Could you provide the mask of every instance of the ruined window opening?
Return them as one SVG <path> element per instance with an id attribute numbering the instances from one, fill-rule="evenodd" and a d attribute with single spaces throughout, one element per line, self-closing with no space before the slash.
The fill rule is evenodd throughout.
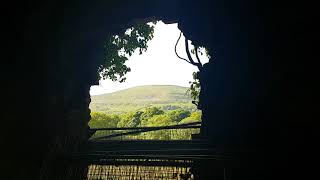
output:
<path id="1" fill-rule="evenodd" d="M 201 65 L 209 59 L 204 48 L 196 46 L 193 46 L 189 40 L 184 41 L 188 43 L 189 53 L 187 55 L 182 42 L 178 46 L 177 37 L 181 38 L 181 33 L 178 29 L 176 24 L 171 24 L 170 26 L 175 26 L 175 34 L 171 35 L 167 34 L 163 35 L 160 39 L 166 36 L 172 36 L 172 41 L 167 45 L 158 48 L 161 57 L 165 55 L 161 50 L 165 49 L 166 46 L 170 46 L 171 61 L 181 64 L 176 69 L 176 75 L 179 74 L 182 67 L 187 67 L 194 69 L 188 73 L 190 78 L 187 83 L 190 88 L 187 91 L 186 87 L 183 93 L 193 97 L 190 99 L 187 106 L 180 107 L 179 103 L 183 105 L 184 102 L 179 102 L 175 104 L 162 104 L 157 102 L 153 104 L 146 104 L 141 107 L 135 104 L 136 108 L 129 108 L 128 112 L 122 114 L 118 112 L 114 113 L 115 112 L 112 106 L 117 103 L 112 104 L 104 102 L 95 96 L 92 96 L 92 101 L 90 106 L 92 119 L 88 124 L 93 128 L 125 128 L 127 127 L 132 128 L 156 126 L 167 126 L 178 125 L 182 123 L 191 123 L 191 125 L 198 125 L 193 123 L 193 119 L 201 121 L 201 113 L 196 106 L 191 104 L 192 99 L 194 103 L 199 94 L 200 86 L 197 74 L 199 68 L 181 61 L 176 55 L 178 52 L 181 56 L 196 58 L 200 63 L 199 56 L 201 56 L 202 60 Z M 100 77 L 104 77 L 122 83 L 126 83 L 126 74 L 129 73 L 128 76 L 130 79 L 130 58 L 137 55 L 138 53 L 143 55 L 149 51 L 155 51 L 148 47 L 149 43 L 152 43 L 153 38 L 160 38 L 158 37 L 153 37 L 153 29 L 148 29 L 148 27 L 140 27 L 148 32 L 152 32 L 150 36 L 138 37 L 139 32 L 134 32 L 137 34 L 131 34 L 138 29 L 136 28 L 128 28 L 122 35 L 122 39 L 119 35 L 115 35 L 109 39 L 111 39 L 112 44 L 120 45 L 120 49 L 118 49 L 118 57 L 121 63 L 119 64 L 107 64 L 103 67 L 109 66 L 108 71 L 99 69 Z M 169 129 L 151 132 L 139 133 L 148 136 L 152 136 L 151 139 L 168 140 L 191 139 L 191 134 L 195 134 L 199 133 L 199 129 L 194 129 L 188 133 L 186 133 L 188 129 Z M 94 137 L 110 135 L 106 132 L 97 132 Z M 140 138 L 144 136 L 134 134 L 131 138 Z M 119 111 L 124 111 L 124 106 L 118 105 Z M 116 72 L 117 68 L 121 69 L 115 77 L 112 73 Z M 148 75 L 155 74 L 151 70 L 144 73 Z M 146 117 L 146 110 L 153 115 L 149 117 Z M 123 136 L 117 136 L 112 139 L 123 139 Z M 137 43 L 137 48 L 133 48 L 132 42 Z M 133 102 L 122 102 L 118 99 L 120 105 L 122 103 L 127 104 Z M 168 69 L 162 69 L 163 73 L 168 73 Z M 157 22 L 157 24 L 162 23 L 162 26 L 169 26 L 161 22 Z M 147 38 L 151 38 L 140 44 L 139 43 Z M 177 120 L 172 120 L 172 116 L 176 116 Z M 156 87 L 161 89 L 165 86 L 162 83 L 162 86 Z M 156 23 L 149 23 L 152 27 L 152 25 L 156 26 Z M 154 66 L 154 71 L 160 67 Z M 114 133 L 114 130 L 109 130 L 109 133 Z M 156 98 L 151 95 L 148 99 Z M 136 41 L 132 41 L 131 37 L 134 37 Z M 135 59 L 135 62 L 138 63 L 139 59 Z M 128 132 L 128 130 L 124 130 L 121 132 Z M 107 99 L 112 99 L 110 95 Z M 188 106 L 194 108 L 190 110 Z M 178 136 L 176 132 L 181 133 Z M 170 85 L 176 85 L 174 84 L 167 83 Z M 141 91 L 147 92 L 146 89 Z M 206 60 L 202 58 L 206 56 Z M 125 49 L 126 46 L 130 49 Z M 112 46 L 107 47 L 116 48 Z M 102 81 L 99 82 L 103 85 Z M 101 65 L 99 68 L 103 68 Z M 178 91 L 176 88 L 174 91 Z M 177 46 L 179 47 L 177 51 Z M 147 69 L 151 67 L 146 67 Z M 179 92 L 181 95 L 181 90 Z M 105 108 L 100 107 L 105 106 Z"/>

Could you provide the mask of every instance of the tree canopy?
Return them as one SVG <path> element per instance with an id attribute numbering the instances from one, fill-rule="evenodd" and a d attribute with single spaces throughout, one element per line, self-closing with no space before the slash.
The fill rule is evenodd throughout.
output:
<path id="1" fill-rule="evenodd" d="M 153 38 L 154 26 L 156 22 L 151 22 L 149 23 L 139 23 L 129 29 L 126 30 L 123 34 L 113 35 L 106 40 L 104 47 L 105 49 L 104 62 L 99 66 L 98 71 L 99 78 L 106 79 L 110 79 L 114 81 L 124 82 L 126 79 L 125 74 L 131 71 L 130 67 L 126 66 L 125 62 L 126 62 L 131 55 L 137 50 L 139 51 L 139 55 L 146 51 L 148 47 L 147 43 Z"/>
<path id="2" fill-rule="evenodd" d="M 151 107 L 143 110 L 128 112 L 123 114 L 117 115 L 109 115 L 102 112 L 91 112 L 91 119 L 88 125 L 92 128 L 125 127 L 147 127 L 164 126 L 175 125 L 193 122 L 201 121 L 201 112 L 197 111 L 192 112 L 179 108 L 174 110 L 170 110 L 164 111 L 157 107 Z M 133 136 L 127 136 L 123 138 L 131 139 L 130 138 L 134 139 L 138 138 L 160 140 L 183 139 L 190 139 L 192 134 L 199 133 L 199 129 L 177 129 L 173 130 L 166 130 L 154 131 L 143 133 Z M 111 131 L 105 132 L 99 131 L 94 134 L 94 137 L 98 137 L 105 136 L 108 132 L 110 135 L 114 133 L 119 133 L 119 131 Z"/>

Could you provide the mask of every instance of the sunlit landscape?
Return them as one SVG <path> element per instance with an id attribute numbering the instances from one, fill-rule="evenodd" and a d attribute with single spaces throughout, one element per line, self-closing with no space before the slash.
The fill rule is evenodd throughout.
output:
<path id="1" fill-rule="evenodd" d="M 91 113 L 91 120 L 89 123 L 90 128 L 127 128 L 148 127 L 171 126 L 201 121 L 201 111 L 197 109 L 196 105 L 192 103 L 193 99 L 190 93 L 190 85 L 193 80 L 193 73 L 197 71 L 197 67 L 178 58 L 176 53 L 186 56 L 183 43 L 177 43 L 180 32 L 176 24 L 171 24 L 167 25 L 160 21 L 154 25 L 154 36 L 148 43 L 148 49 L 142 53 L 135 51 L 131 56 L 127 56 L 128 59 L 125 64 L 131 70 L 126 73 L 125 82 L 120 82 L 109 79 L 101 79 L 98 86 L 92 86 L 90 92 L 92 96 L 90 105 Z M 168 129 L 129 135 L 122 137 L 111 138 L 114 139 L 165 140 L 191 140 L 192 134 L 199 133 L 199 129 Z M 110 135 L 116 131 L 111 130 L 109 131 L 100 131 L 95 133 L 92 138 Z M 204 63 L 208 61 L 208 57 L 201 52 L 201 57 Z M 124 130 L 119 132 L 124 133 L 128 131 Z M 126 32 L 132 32 L 131 30 Z"/>

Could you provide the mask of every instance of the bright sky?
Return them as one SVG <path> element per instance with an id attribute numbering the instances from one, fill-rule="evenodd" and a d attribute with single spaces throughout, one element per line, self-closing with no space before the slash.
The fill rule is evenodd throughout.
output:
<path id="1" fill-rule="evenodd" d="M 148 44 L 148 50 L 141 55 L 137 53 L 133 54 L 126 63 L 127 66 L 131 68 L 131 72 L 126 74 L 127 79 L 124 83 L 114 82 L 110 80 L 100 80 L 100 86 L 91 86 L 90 93 L 91 95 L 95 95 L 113 92 L 120 90 L 142 85 L 175 85 L 187 87 L 192 79 L 192 73 L 198 70 L 196 67 L 182 60 L 177 57 L 174 50 L 175 44 L 179 36 L 180 31 L 177 27 L 177 24 L 169 24 L 167 25 L 160 21 L 156 25 L 154 31 L 154 37 Z M 184 47 L 184 37 L 182 36 L 177 47 L 177 51 L 179 55 L 186 58 L 185 48 Z M 204 56 L 200 56 L 202 63 L 208 62 L 208 58 Z"/>

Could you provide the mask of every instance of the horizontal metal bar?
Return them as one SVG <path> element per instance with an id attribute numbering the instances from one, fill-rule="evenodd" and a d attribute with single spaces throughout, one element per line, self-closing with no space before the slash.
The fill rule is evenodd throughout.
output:
<path id="1" fill-rule="evenodd" d="M 160 128 L 171 129 L 176 129 L 177 127 L 181 127 L 193 125 L 198 125 L 202 123 L 200 122 L 190 122 L 192 123 L 178 124 L 180 125 L 164 126 L 147 127 L 131 127 L 115 128 L 117 127 L 113 128 L 90 128 L 91 131 L 95 131 L 108 130 L 134 130 L 151 129 L 156 129 Z"/>
<path id="2" fill-rule="evenodd" d="M 121 136 L 136 134 L 142 133 L 144 132 L 155 131 L 167 129 L 194 129 L 202 127 L 200 126 L 186 126 L 184 127 L 174 127 L 176 128 L 170 127 L 157 127 L 153 128 L 143 129 L 140 130 L 127 132 L 115 134 L 104 136 L 99 137 L 91 139 L 92 140 L 97 140 L 111 138 Z"/>
<path id="3" fill-rule="evenodd" d="M 183 167 L 189 167 L 193 165 L 193 163 L 191 162 L 185 162 L 167 161 L 117 161 L 113 160 L 109 161 L 102 161 L 98 159 L 96 160 L 87 160 L 87 164 L 102 165 L 118 165 L 116 166 L 123 165 L 129 165 L 146 166 L 166 166 Z M 82 161 L 84 161 L 83 159 Z"/>
<path id="4" fill-rule="evenodd" d="M 89 154 L 85 155 L 81 155 L 71 157 L 74 159 L 79 159 L 86 160 L 84 159 L 91 160 L 96 159 L 103 160 L 107 161 L 108 160 L 129 161 L 142 160 L 156 160 L 160 161 L 167 160 L 213 160 L 229 160 L 233 159 L 231 157 L 227 157 L 216 155 L 113 155 L 95 154 Z"/>

